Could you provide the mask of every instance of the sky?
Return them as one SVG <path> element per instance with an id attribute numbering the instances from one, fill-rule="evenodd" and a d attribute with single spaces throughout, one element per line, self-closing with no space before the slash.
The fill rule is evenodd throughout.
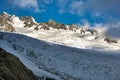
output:
<path id="1" fill-rule="evenodd" d="M 99 23 L 109 23 L 120 20 L 120 4 L 119 6 L 120 0 L 1 0 L 0 5 L 0 12 L 4 12 L 3 11 L 10 13 L 8 14 L 14 14 L 18 16 L 33 16 L 36 20 L 37 22 L 48 21 L 50 19 L 52 19 L 58 22 L 64 23 L 67 24 L 73 24 L 73 23 L 77 24 L 81 24 L 87 22 L 92 23 L 90 24 Z"/>
<path id="2" fill-rule="evenodd" d="M 51 19 L 56 20 L 54 21 L 66 24 L 80 24 L 80 25 L 88 23 L 91 25 L 99 24 L 106 25 L 111 27 L 111 29 L 114 28 L 117 30 L 120 30 L 120 28 L 118 28 L 120 24 L 120 0 L 1 0 L 0 5 L 0 12 L 2 13 L 4 11 L 10 14 L 14 14 L 18 16 L 33 16 L 37 22 L 45 22 Z"/>

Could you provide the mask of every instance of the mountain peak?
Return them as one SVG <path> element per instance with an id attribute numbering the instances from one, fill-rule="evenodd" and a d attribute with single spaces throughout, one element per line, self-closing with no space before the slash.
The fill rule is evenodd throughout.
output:
<path id="1" fill-rule="evenodd" d="M 2 15 L 6 15 L 9 16 L 11 15 L 6 12 L 3 12 Z"/>

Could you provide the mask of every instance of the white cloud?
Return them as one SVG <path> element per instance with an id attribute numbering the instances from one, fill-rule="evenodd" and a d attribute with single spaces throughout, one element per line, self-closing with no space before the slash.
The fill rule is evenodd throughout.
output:
<path id="1" fill-rule="evenodd" d="M 70 8 L 69 12 L 71 12 L 73 14 L 79 14 L 79 16 L 82 12 L 81 8 L 83 3 L 82 1 L 74 1 L 70 4 Z"/>
<path id="2" fill-rule="evenodd" d="M 120 12 L 120 4 L 119 6 L 120 0 L 59 0 L 57 6 L 58 4 L 59 10 L 58 10 L 61 14 L 61 11 L 67 12 L 75 15 L 82 16 L 86 15 L 86 13 L 89 13 L 90 17 L 96 17 L 94 18 L 101 17 L 101 15 L 103 19 L 105 17 L 108 21 L 112 20 L 112 17 L 117 18 L 119 18 L 120 20 L 120 14 L 119 16 Z"/>
<path id="3" fill-rule="evenodd" d="M 97 13 L 95 12 L 99 13 L 98 12 L 102 13 L 100 12 L 110 13 L 119 14 L 120 12 L 119 7 L 120 9 L 120 4 L 119 6 L 120 0 L 88 0 L 84 1 L 78 0 L 77 1 L 75 0 L 73 1 L 69 4 L 74 5 L 71 9 L 73 8 L 78 11 L 79 10 L 83 9 L 86 10 L 86 9 L 92 11 L 93 13 Z"/>
<path id="4" fill-rule="evenodd" d="M 46 4 L 49 4 L 53 2 L 53 0 L 44 0 L 42 1 Z"/>
<path id="5" fill-rule="evenodd" d="M 107 29 L 106 34 L 111 37 L 118 38 L 120 38 L 120 22 L 116 22 L 118 23 L 112 24 L 107 25 Z"/>
<path id="6" fill-rule="evenodd" d="M 84 3 L 88 6 L 86 7 L 92 11 L 92 13 L 103 13 L 116 15 L 120 14 L 120 8 L 119 10 L 120 7 L 119 2 L 120 4 L 120 0 L 90 0 L 92 1 L 89 0 Z"/>
<path id="7" fill-rule="evenodd" d="M 34 9 L 34 12 L 39 12 L 40 11 L 39 7 L 38 2 L 37 0 L 13 0 L 13 4 L 23 9 L 27 9 L 30 8 Z"/>
<path id="8" fill-rule="evenodd" d="M 68 2 L 69 4 L 71 0 L 58 0 L 56 3 L 56 4 L 58 7 L 59 8 L 58 11 L 60 14 L 67 12 L 69 10 L 69 6 Z"/>
<path id="9" fill-rule="evenodd" d="M 58 13 L 59 12 L 61 14 L 65 13 L 65 10 L 63 9 L 59 9 Z"/>

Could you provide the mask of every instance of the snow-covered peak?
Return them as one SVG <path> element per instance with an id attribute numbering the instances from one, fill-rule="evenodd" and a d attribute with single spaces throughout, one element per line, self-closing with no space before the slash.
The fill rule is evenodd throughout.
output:
<path id="1" fill-rule="evenodd" d="M 46 22 L 42 22 L 38 24 L 32 16 L 28 16 L 18 17 L 14 15 L 13 15 L 11 16 L 10 16 L 6 18 L 3 17 L 3 19 L 6 19 L 8 23 L 12 24 L 12 26 L 16 29 L 14 30 L 18 33 L 21 33 L 26 35 L 26 33 L 32 37 L 34 37 L 34 36 L 39 39 L 43 39 L 49 41 L 58 42 L 62 43 L 66 45 L 77 47 L 81 47 L 82 46 L 77 46 L 80 44 L 75 44 L 77 40 L 79 42 L 77 43 L 86 42 L 84 45 L 88 45 L 86 43 L 89 43 L 89 46 L 91 46 L 89 42 L 90 41 L 91 41 L 96 44 L 95 40 L 96 41 L 102 41 L 103 45 L 105 43 L 103 42 L 108 42 L 110 41 L 105 41 L 103 40 L 107 37 L 105 33 L 106 29 L 100 26 L 103 26 L 101 25 L 96 25 L 99 27 L 92 28 L 91 29 L 89 24 L 87 24 L 83 26 L 79 26 L 75 24 L 68 25 L 54 21 L 55 20 L 50 19 Z M 8 14 L 6 12 L 2 12 L 6 15 Z M 111 39 L 110 43 L 112 41 Z M 40 35 L 42 36 L 39 36 Z M 119 44 L 119 41 L 118 42 Z"/>
<path id="2" fill-rule="evenodd" d="M 20 17 L 15 16 L 17 17 L 13 16 L 12 18 L 13 22 L 13 25 L 16 29 L 16 27 L 20 27 L 23 28 L 24 26 L 23 20 L 22 22 L 19 18 Z"/>
<path id="3" fill-rule="evenodd" d="M 33 17 L 31 17 L 31 20 L 35 23 L 37 23 Z"/>
<path id="4" fill-rule="evenodd" d="M 37 23 L 33 17 L 31 16 L 22 16 L 24 17 L 20 17 L 20 20 L 28 22 L 32 22 Z"/>
<path id="5" fill-rule="evenodd" d="M 3 12 L 2 14 L 10 16 L 11 15 L 6 12 Z"/>
<path id="6" fill-rule="evenodd" d="M 22 16 L 24 17 L 20 17 L 19 19 L 24 22 L 24 27 L 30 28 L 34 29 L 35 25 L 36 27 L 38 23 L 37 23 L 33 17 L 29 16 Z"/>
<path id="7" fill-rule="evenodd" d="M 4 12 L 0 14 L 0 16 L 1 20 L 6 21 L 4 20 L 8 20 L 8 18 L 12 15 L 7 14 L 9 13 Z"/>

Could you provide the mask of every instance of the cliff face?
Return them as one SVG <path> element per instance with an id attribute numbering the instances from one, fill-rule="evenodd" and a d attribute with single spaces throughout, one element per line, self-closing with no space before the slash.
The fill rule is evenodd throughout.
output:
<path id="1" fill-rule="evenodd" d="M 11 54 L 7 53 L 7 52 L 0 48 L 0 80 L 36 80 L 32 72 L 25 67 L 24 64 L 21 63 L 20 60 Z"/>

